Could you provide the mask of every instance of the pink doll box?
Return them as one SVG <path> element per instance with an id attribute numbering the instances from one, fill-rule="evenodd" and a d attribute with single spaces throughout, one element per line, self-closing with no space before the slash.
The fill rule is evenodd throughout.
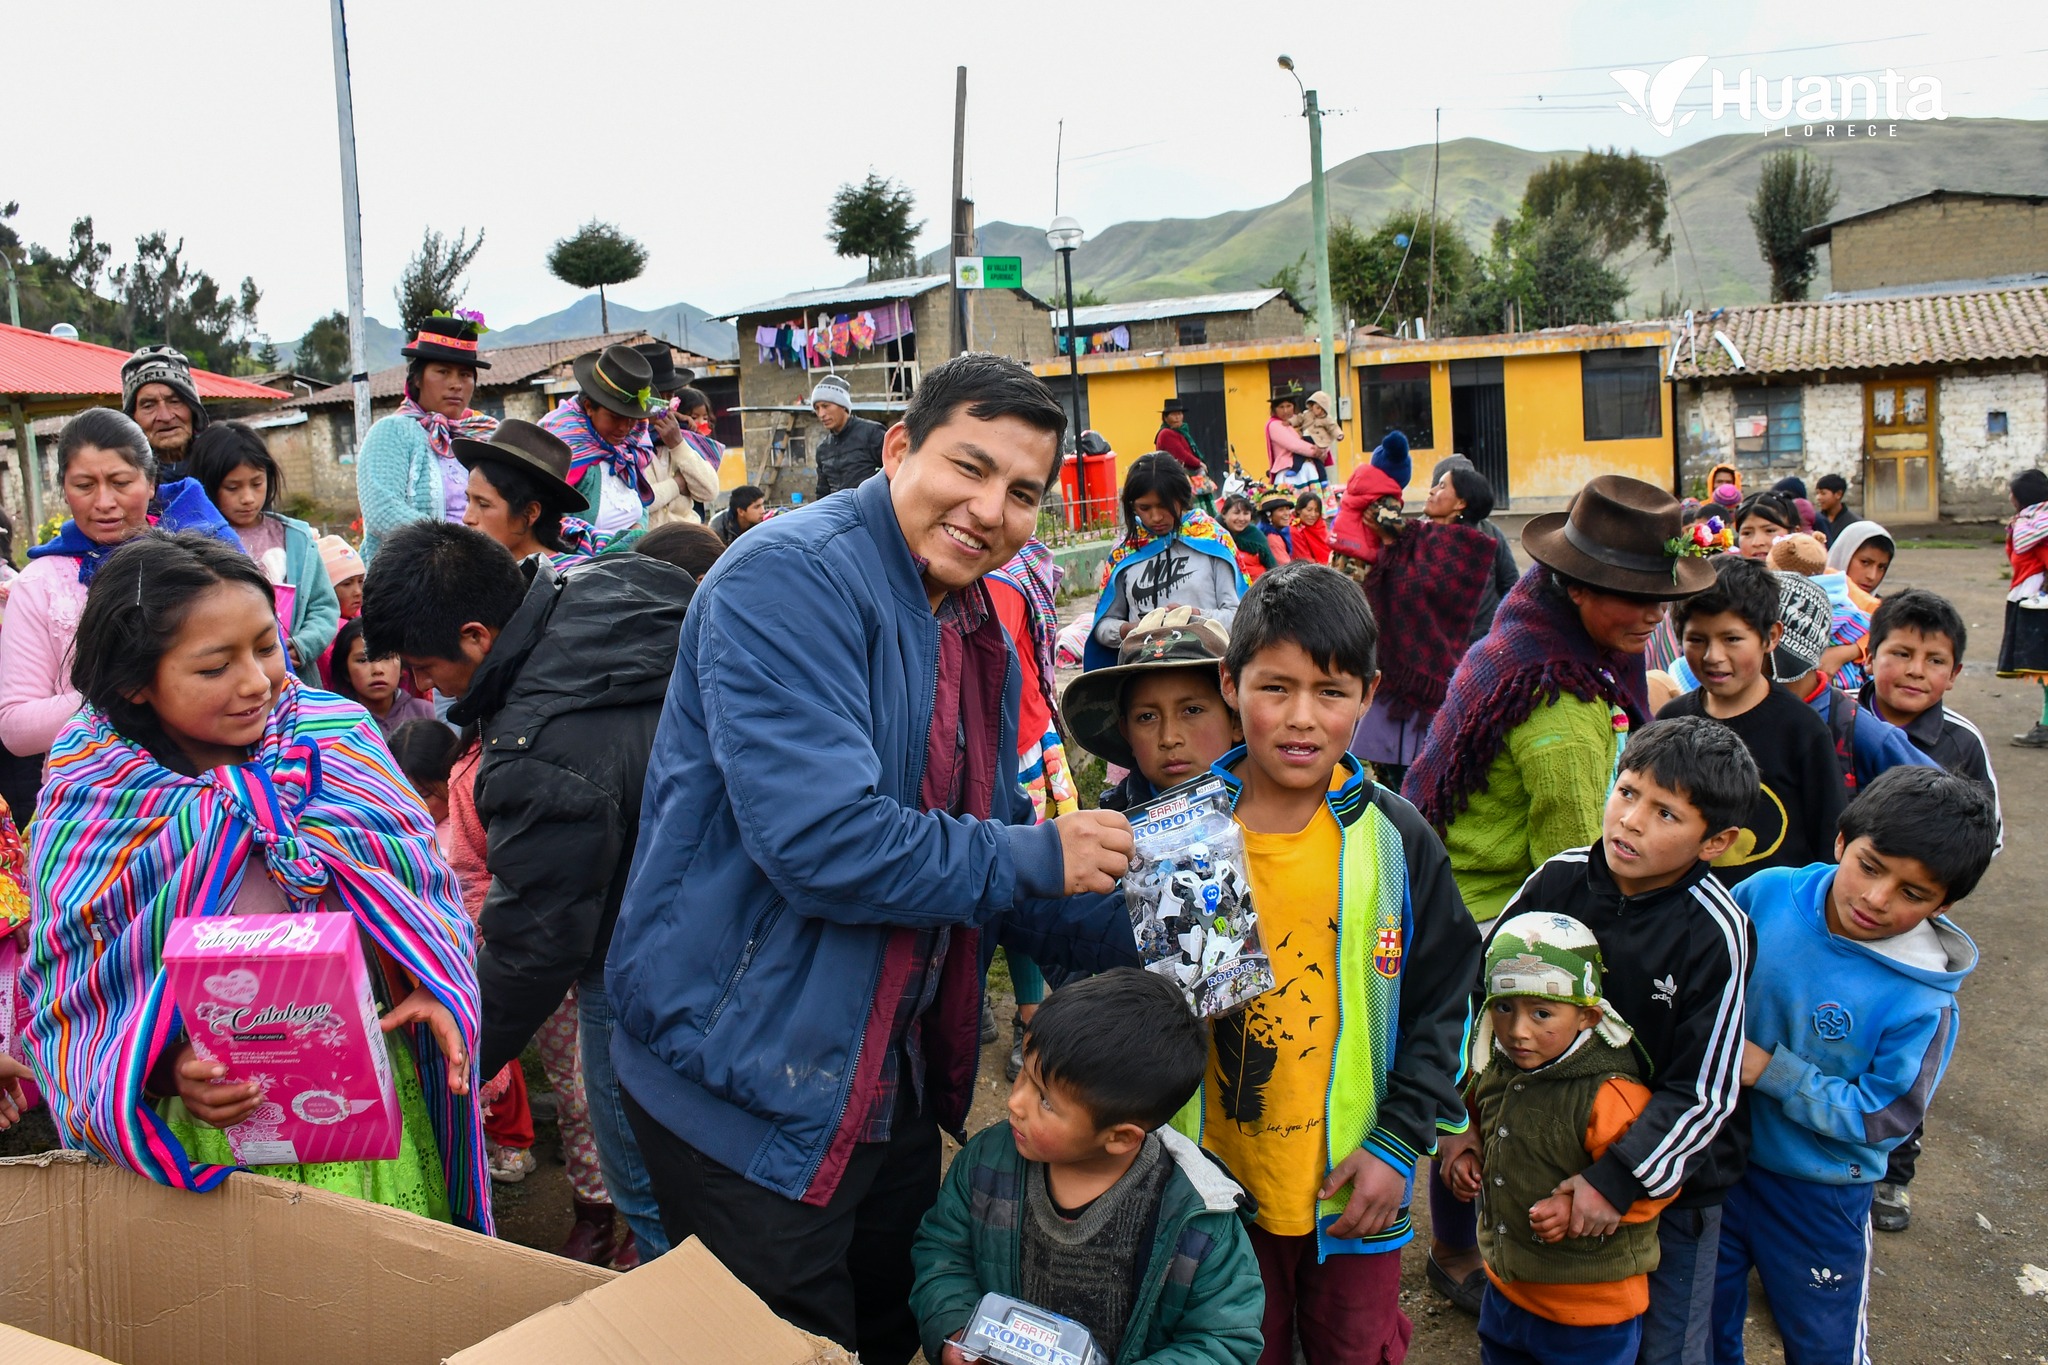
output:
<path id="1" fill-rule="evenodd" d="M 354 918 L 343 913 L 177 918 L 170 929 L 163 953 L 168 988 L 198 1055 L 226 1063 L 229 1082 L 260 1081 L 264 1100 L 249 1118 L 225 1131 L 238 1161 L 251 1166 L 396 1158 L 400 1147 L 401 1113 Z"/>

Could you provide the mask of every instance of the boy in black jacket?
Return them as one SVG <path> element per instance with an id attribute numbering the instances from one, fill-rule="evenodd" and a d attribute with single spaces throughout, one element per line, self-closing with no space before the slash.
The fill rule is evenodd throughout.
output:
<path id="1" fill-rule="evenodd" d="M 1631 1024 L 1652 1067 L 1650 1104 L 1626 1133 L 1577 1178 L 1570 1237 L 1611 1235 L 1632 1203 L 1678 1194 L 1660 1221 L 1661 1264 L 1651 1275 L 1639 1365 L 1692 1365 L 1706 1360 L 1723 1194 L 1744 1174 L 1747 1128 L 1737 1117 L 1745 989 L 1754 943 L 1753 929 L 1714 874 L 1710 863 L 1733 845 L 1758 790 L 1757 766 L 1740 738 L 1718 722 L 1695 717 L 1658 721 L 1630 739 L 1605 808 L 1601 843 L 1555 856 L 1536 871 L 1496 922 L 1534 908 L 1573 917 L 1592 930 L 1611 969 L 1605 981 L 1606 997 Z"/>

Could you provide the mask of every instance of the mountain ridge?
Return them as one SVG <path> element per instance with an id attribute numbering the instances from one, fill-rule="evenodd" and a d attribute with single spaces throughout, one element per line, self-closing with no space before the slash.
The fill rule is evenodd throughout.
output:
<path id="1" fill-rule="evenodd" d="M 640 330 L 710 358 L 730 360 L 737 355 L 736 329 L 731 323 L 718 321 L 699 307 L 681 301 L 652 310 L 638 310 L 614 301 L 608 305 L 612 332 Z M 602 331 L 599 298 L 592 292 L 564 308 L 525 323 L 493 328 L 482 337 L 481 347 L 487 350 L 595 335 Z M 411 338 L 397 328 L 365 314 L 365 360 L 370 371 L 388 368 L 403 363 L 402 349 Z M 289 369 L 296 350 L 296 341 L 276 345 L 282 364 Z"/>

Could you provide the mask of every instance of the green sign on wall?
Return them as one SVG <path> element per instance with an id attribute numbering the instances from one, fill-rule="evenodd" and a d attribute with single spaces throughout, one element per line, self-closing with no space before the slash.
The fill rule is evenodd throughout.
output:
<path id="1" fill-rule="evenodd" d="M 988 256 L 983 258 L 983 285 L 988 288 L 1023 288 L 1022 258 L 1015 256 Z"/>

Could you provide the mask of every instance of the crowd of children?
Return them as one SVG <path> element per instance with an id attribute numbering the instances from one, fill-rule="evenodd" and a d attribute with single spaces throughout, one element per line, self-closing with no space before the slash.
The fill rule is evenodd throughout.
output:
<path id="1" fill-rule="evenodd" d="M 1431 1184 L 1431 1281 L 1476 1312 L 1484 1362 L 1740 1362 L 1752 1274 L 1761 1282 L 1794 1365 L 1864 1360 L 1871 1229 L 1902 1229 L 1926 1114 L 1958 1040 L 1957 994 L 1978 950 L 1952 918 L 2003 844 L 1997 788 L 1982 733 L 1949 705 L 1969 633 L 1955 605 L 1924 588 L 1877 595 L 1898 547 L 1827 486 L 1741 493 L 1739 470 L 1717 468 L 1700 506 L 1611 475 L 1585 496 L 1666 547 L 1658 564 L 1598 542 L 1578 509 L 1529 537 L 1539 562 L 1474 633 L 1501 543 L 1476 471 L 1439 469 L 1425 523 L 1402 519 L 1408 451 L 1390 437 L 1327 509 L 1317 487 L 1205 514 L 1182 463 L 1158 453 L 1133 464 L 1080 678 L 1057 692 L 1053 572 L 1035 540 L 999 572 L 996 604 L 1029 694 L 1017 747 L 1037 819 L 1073 810 L 1067 742 L 1124 769 L 1100 805 L 1140 811 L 1197 777 L 1219 778 L 1235 824 L 1271 987 L 1213 1020 L 1197 1018 L 1175 980 L 1130 966 L 1066 980 L 1020 1026 L 1005 1120 L 966 1141 L 915 1235 L 909 1309 L 931 1365 L 963 1363 L 985 1294 L 1013 1297 L 1081 1324 L 1106 1360 L 1273 1365 L 1402 1360 L 1414 1333 L 1398 1289 L 1417 1179 Z M 348 543 L 274 514 L 276 466 L 229 423 L 195 448 L 193 474 L 250 552 L 209 534 L 145 534 L 93 565 L 69 676 L 84 705 L 55 738 L 35 829 L 37 902 L 26 969 L 28 1058 L 65 1136 L 167 1184 L 209 1190 L 235 1166 L 223 1133 L 264 1099 L 178 1035 L 156 985 L 171 917 L 319 904 L 363 928 L 404 1122 L 396 1161 L 264 1166 L 266 1173 L 491 1231 L 490 1185 L 532 1168 L 519 1051 L 535 1033 L 556 1094 L 587 1259 L 611 1257 L 615 1200 L 648 1255 L 667 1245 L 645 1167 L 618 1154 L 647 1115 L 621 1107 L 603 965 L 690 582 L 667 566 L 609 557 L 523 577 L 483 535 L 431 522 L 387 537 L 364 619 L 365 564 Z M 1540 690 L 1558 716 L 1589 717 L 1574 845 L 1536 847 L 1527 810 L 1512 872 L 1486 900 L 1448 827 L 1481 806 Z M 584 861 L 623 856 L 576 899 L 576 943 L 521 941 L 508 909 L 556 873 L 546 839 L 572 817 L 536 793 L 600 750 L 577 790 L 619 777 Z M 2030 644 L 2048 544 L 2048 477 L 2015 485 L 2014 589 L 2000 671 L 2048 679 L 2048 649 Z M 480 723 L 573 694 L 579 664 L 603 654 L 611 694 L 479 783 Z M 1408 784 L 1353 755 L 1365 719 L 1392 704 L 1422 750 Z M 1453 578 L 1460 602 L 1428 668 L 1402 611 Z M 1320 392 L 1295 432 L 1308 471 L 1335 445 Z M 450 726 L 397 659 L 458 700 Z M 629 640 L 625 620 L 658 623 L 659 646 Z M 524 830 L 516 873 L 501 842 Z M 1439 1262 L 1473 1251 L 1476 1274 Z"/>

